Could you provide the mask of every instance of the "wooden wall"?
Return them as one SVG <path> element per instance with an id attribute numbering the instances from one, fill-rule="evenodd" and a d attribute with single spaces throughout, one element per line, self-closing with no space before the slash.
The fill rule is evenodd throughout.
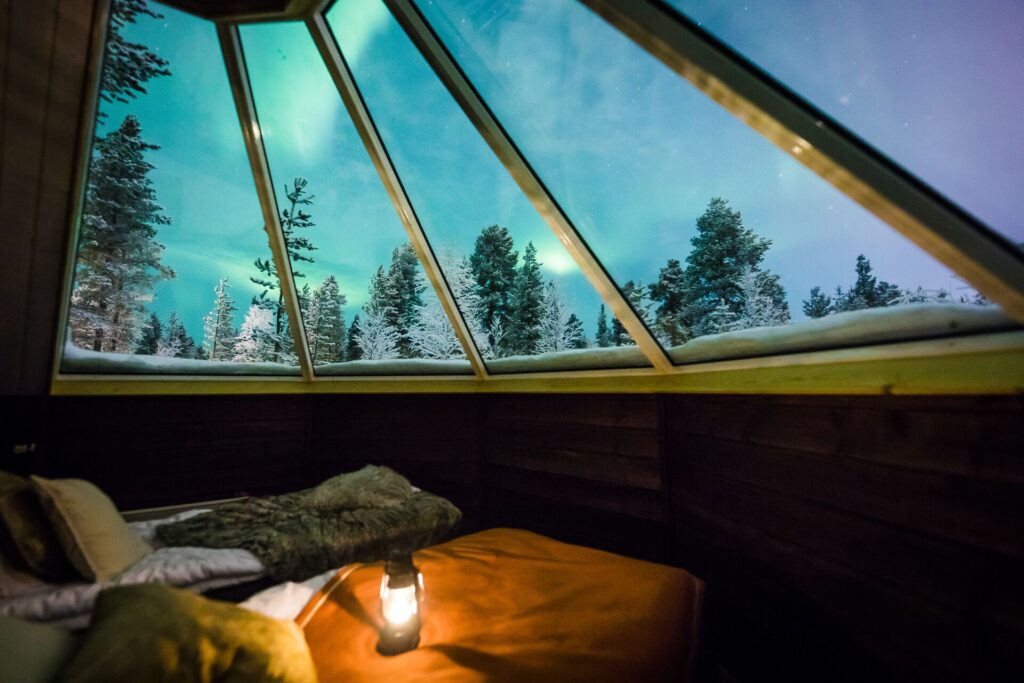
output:
<path id="1" fill-rule="evenodd" d="M 3 398 L 3 453 L 14 443 L 37 443 L 34 454 L 7 457 L 0 467 L 93 479 L 125 508 L 297 489 L 368 462 L 391 465 L 423 487 L 450 498 L 466 512 L 466 530 L 495 525 L 524 526 L 559 538 L 687 567 L 708 582 L 706 674 L 751 681 L 782 675 L 787 680 L 1018 680 L 1024 664 L 1024 397 L 967 398 L 678 396 L 405 396 Z"/>

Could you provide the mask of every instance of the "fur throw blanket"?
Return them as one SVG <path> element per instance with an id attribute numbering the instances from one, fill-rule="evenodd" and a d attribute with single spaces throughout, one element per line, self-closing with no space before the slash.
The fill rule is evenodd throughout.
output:
<path id="1" fill-rule="evenodd" d="M 156 536 L 164 545 L 246 549 L 260 559 L 274 580 L 299 580 L 353 562 L 369 562 L 387 559 L 392 552 L 408 552 L 439 542 L 449 535 L 461 518 L 461 512 L 446 499 L 414 489 L 405 478 L 386 467 L 368 466 L 359 471 L 336 476 L 311 489 L 285 495 L 247 498 L 227 503 L 205 514 L 157 527 Z"/>

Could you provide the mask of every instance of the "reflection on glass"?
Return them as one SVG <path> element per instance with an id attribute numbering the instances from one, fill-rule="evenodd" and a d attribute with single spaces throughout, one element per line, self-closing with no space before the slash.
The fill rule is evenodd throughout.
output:
<path id="1" fill-rule="evenodd" d="M 293 22 L 245 26 L 241 34 L 264 142 L 280 205 L 311 358 L 318 374 L 471 374 L 465 353 L 426 278 L 405 231 L 310 36 L 303 23 Z"/>
<path id="2" fill-rule="evenodd" d="M 885 153 L 1017 244 L 1024 243 L 1024 222 L 1017 197 L 1024 182 L 1024 136 L 1018 123 L 1024 104 L 1024 53 L 1021 29 L 1024 24 L 1024 4 L 1016 0 L 902 0 L 898 2 L 847 2 L 840 0 L 780 0 L 737 4 L 728 0 L 669 0 L 677 8 Z"/>
<path id="3" fill-rule="evenodd" d="M 61 370 L 74 373 L 297 374 L 287 327 L 275 327 L 271 310 L 248 305 L 264 289 L 249 279 L 259 273 L 253 261 L 266 262 L 270 254 L 239 125 L 213 25 L 162 5 L 114 0 L 101 86 L 101 99 L 88 175 Z"/>
<path id="4" fill-rule="evenodd" d="M 415 0 L 419 7 L 636 309 L 677 363 L 930 337 L 1013 325 L 994 305 L 922 251 L 751 130 L 582 5 L 572 0 L 488 2 L 481 0 Z M 610 321 L 597 345 L 632 343 L 617 321 Z"/>
<path id="5" fill-rule="evenodd" d="M 439 260 L 446 279 L 491 373 L 642 366 L 647 362 L 635 347 L 610 348 L 606 340 L 610 323 L 601 301 L 566 251 L 505 170 L 380 0 L 339 0 L 327 14 L 328 21 L 347 59 Z"/>

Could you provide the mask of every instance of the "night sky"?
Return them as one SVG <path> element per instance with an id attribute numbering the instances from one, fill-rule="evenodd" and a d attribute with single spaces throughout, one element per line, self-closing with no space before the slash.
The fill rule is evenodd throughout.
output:
<path id="1" fill-rule="evenodd" d="M 574 1 L 536 0 L 495 4 L 476 0 L 418 3 L 616 281 L 653 281 L 668 257 L 685 259 L 698 217 L 712 196 L 722 196 L 743 214 L 745 224 L 773 242 L 764 264 L 781 275 L 796 319 L 811 286 L 851 285 L 856 254 L 866 253 L 881 278 L 905 287 L 954 288 L 963 286 L 942 266 L 741 123 Z M 993 33 L 983 18 L 1021 10 L 1016 2 L 971 3 L 972 21 L 957 21 L 943 10 L 918 27 L 914 68 L 882 68 L 904 52 L 878 50 L 873 42 L 902 35 L 891 14 L 860 11 L 860 23 L 835 19 L 825 9 L 836 3 L 792 2 L 787 13 L 774 3 L 676 2 L 813 100 L 972 211 L 1016 239 L 1024 239 L 1024 225 L 1010 205 L 1022 179 L 1020 135 L 1009 122 L 1019 107 L 1021 68 L 1020 19 Z M 163 148 L 149 154 L 157 196 L 173 222 L 158 234 L 178 279 L 158 285 L 153 307 L 163 319 L 176 310 L 198 342 L 217 279 L 229 275 L 241 317 L 256 287 L 248 282 L 253 258 L 270 256 L 213 25 L 154 4 L 166 17 L 129 27 L 126 37 L 149 45 L 170 61 L 174 76 L 148 82 L 149 93 L 125 105 L 103 105 L 109 116 L 101 134 L 130 111 L 140 118 L 145 138 Z M 592 338 L 599 298 L 378 0 L 339 0 L 329 18 L 433 245 L 469 253 L 478 230 L 493 223 L 509 226 L 520 252 L 528 239 L 537 245 L 546 277 L 561 281 Z M 333 272 L 349 300 L 349 320 L 364 300 L 371 273 L 406 236 L 302 24 L 244 27 L 242 35 L 264 137 L 277 189 L 297 174 L 308 178 L 314 201 L 316 264 L 301 267 L 312 287 Z M 1018 63 L 982 76 L 968 72 L 997 53 Z M 939 84 L 934 73 L 962 53 L 973 55 Z M 812 6 L 817 24 L 795 26 Z M 799 31 L 805 42 L 783 43 L 788 31 Z M 985 31 L 985 51 L 969 49 Z M 952 57 L 939 48 L 959 45 Z M 879 102 L 877 93 L 899 93 Z"/>

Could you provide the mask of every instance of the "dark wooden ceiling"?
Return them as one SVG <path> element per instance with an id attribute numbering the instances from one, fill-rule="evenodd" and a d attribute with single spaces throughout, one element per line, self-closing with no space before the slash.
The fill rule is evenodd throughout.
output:
<path id="1" fill-rule="evenodd" d="M 315 0 L 161 0 L 162 3 L 210 20 L 226 20 L 231 19 L 254 20 L 283 19 L 298 18 L 320 3 Z"/>

